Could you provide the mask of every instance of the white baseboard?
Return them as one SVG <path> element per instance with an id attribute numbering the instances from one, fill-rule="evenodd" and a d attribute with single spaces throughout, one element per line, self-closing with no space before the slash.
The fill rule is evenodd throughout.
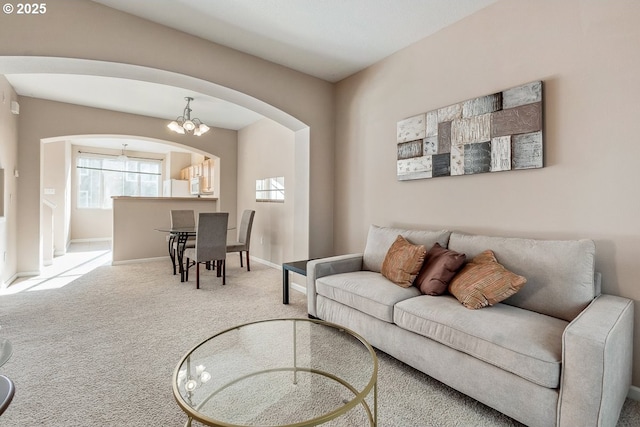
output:
<path id="1" fill-rule="evenodd" d="M 16 273 L 1 285 L 0 288 L 6 288 L 9 286 L 16 280 L 20 277 L 22 277 L 17 273 Z"/>
<path id="2" fill-rule="evenodd" d="M 268 266 L 278 270 L 282 271 L 282 264 L 276 264 L 266 260 L 251 256 L 250 257 L 251 260 Z M 306 294 L 306 285 L 301 285 L 291 281 L 289 285 L 291 290 L 295 290 L 304 294 Z"/>
<path id="3" fill-rule="evenodd" d="M 33 272 L 23 272 L 17 273 L 15 274 L 0 286 L 0 288 L 6 288 L 8 287 L 16 280 L 23 277 L 33 277 L 38 276 L 42 273 L 40 271 L 37 271 Z"/>
<path id="4" fill-rule="evenodd" d="M 74 239 L 70 240 L 70 243 L 83 243 L 100 242 L 109 241 L 113 240 L 109 237 L 104 237 L 106 238 L 96 238 L 78 239 Z"/>
<path id="5" fill-rule="evenodd" d="M 627 397 L 632 400 L 639 401 L 640 401 L 640 387 L 638 387 L 631 385 Z"/>
<path id="6" fill-rule="evenodd" d="M 282 266 L 263 259 L 252 256 L 250 256 L 250 260 L 253 261 L 257 262 L 261 264 L 266 265 L 270 267 L 275 269 L 282 270 Z"/>
<path id="7" fill-rule="evenodd" d="M 111 264 L 112 266 L 130 264 L 153 262 L 159 261 L 168 259 L 166 255 L 161 257 L 147 258 L 138 259 L 126 260 L 116 261 L 112 261 Z"/>
<path id="8" fill-rule="evenodd" d="M 290 282 L 290 288 L 291 290 L 295 290 L 302 293 L 306 295 L 306 286 L 301 285 L 293 282 Z"/>

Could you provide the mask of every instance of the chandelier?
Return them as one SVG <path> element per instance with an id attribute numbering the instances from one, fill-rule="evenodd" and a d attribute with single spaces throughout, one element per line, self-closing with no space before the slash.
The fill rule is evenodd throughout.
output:
<path id="1" fill-rule="evenodd" d="M 126 154 L 125 153 L 126 148 L 128 144 L 122 144 L 123 147 L 120 155 L 118 155 L 118 160 L 125 162 L 128 161 L 128 158 Z"/>
<path id="2" fill-rule="evenodd" d="M 187 104 L 183 112 L 183 115 L 178 117 L 173 121 L 167 125 L 169 129 L 179 134 L 192 133 L 198 137 L 211 129 L 198 118 L 191 118 L 191 112 L 190 103 L 195 98 L 189 97 L 185 97 Z"/>

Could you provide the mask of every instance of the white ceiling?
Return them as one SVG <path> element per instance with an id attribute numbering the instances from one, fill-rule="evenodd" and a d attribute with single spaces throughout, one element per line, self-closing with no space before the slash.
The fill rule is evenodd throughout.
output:
<path id="1" fill-rule="evenodd" d="M 338 81 L 491 4 L 497 0 L 192 0 L 93 0 L 99 3 L 271 61 L 331 82 Z M 186 103 L 183 97 L 192 95 L 192 117 L 197 117 L 210 126 L 238 130 L 261 118 L 261 114 L 211 96 L 170 86 L 127 79 L 73 74 L 44 74 L 6 73 L 6 77 L 19 95 L 27 96 L 160 118 L 170 120 L 181 114 Z"/>
<path id="2" fill-rule="evenodd" d="M 130 79 L 72 74 L 40 74 L 7 74 L 7 78 L 16 91 L 20 95 L 100 108 L 170 120 L 182 115 L 186 102 L 184 98 L 188 96 L 194 98 L 190 105 L 192 110 L 191 117 L 199 119 L 210 126 L 238 130 L 260 119 L 261 115 L 233 103 L 182 88 Z"/>
<path id="3" fill-rule="evenodd" d="M 96 2 L 268 60 L 332 82 L 340 80 L 365 68 L 399 50 L 430 35 L 495 2 L 495 0 L 137 0 L 93 0 Z"/>

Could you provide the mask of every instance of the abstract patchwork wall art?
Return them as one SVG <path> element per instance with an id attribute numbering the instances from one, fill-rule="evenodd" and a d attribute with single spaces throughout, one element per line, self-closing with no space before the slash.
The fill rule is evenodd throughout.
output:
<path id="1" fill-rule="evenodd" d="M 397 123 L 397 175 L 399 180 L 409 180 L 447 176 L 463 175 L 543 167 L 543 117 L 542 113 L 543 91 L 542 81 L 537 81 L 489 95 L 476 98 L 407 118 Z"/>

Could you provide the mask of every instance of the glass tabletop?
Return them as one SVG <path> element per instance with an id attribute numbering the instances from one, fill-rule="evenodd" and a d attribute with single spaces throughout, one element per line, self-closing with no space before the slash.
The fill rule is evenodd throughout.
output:
<path id="1" fill-rule="evenodd" d="M 161 232 L 169 233 L 174 234 L 193 234 L 193 235 L 197 234 L 197 227 L 160 227 L 162 228 L 157 228 L 154 230 Z M 237 228 L 235 227 L 228 227 L 227 230 L 234 230 Z"/>
<path id="2" fill-rule="evenodd" d="M 4 365 L 10 358 L 12 354 L 13 349 L 11 344 L 9 340 L 5 339 L 0 339 L 0 366 Z"/>
<path id="3" fill-rule="evenodd" d="M 198 228 L 194 227 L 162 227 L 164 228 L 160 228 L 154 229 L 157 231 L 175 234 L 196 234 Z"/>
<path id="4" fill-rule="evenodd" d="M 312 426 L 322 424 L 339 426 L 350 425 L 375 425 L 377 417 L 377 358 L 374 350 L 364 339 L 352 331 L 334 324 L 317 320 L 300 318 L 267 320 L 246 324 L 223 331 L 199 344 L 186 354 L 176 368 L 173 378 L 173 390 L 177 403 L 188 414 L 187 426 L 194 419 L 208 426 Z"/>

